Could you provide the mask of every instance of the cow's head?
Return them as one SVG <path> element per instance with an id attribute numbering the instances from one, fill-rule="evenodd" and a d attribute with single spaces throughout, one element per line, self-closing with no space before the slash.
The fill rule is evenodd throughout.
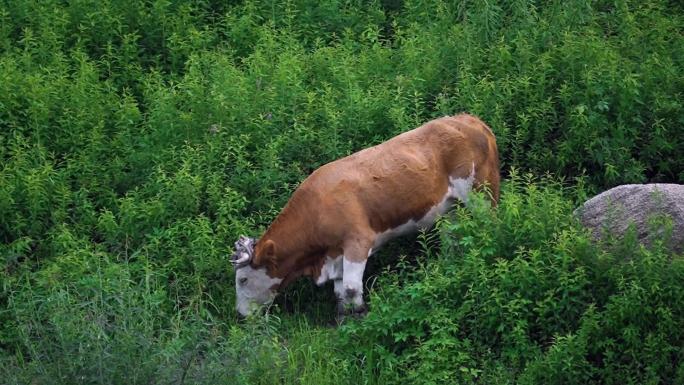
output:
<path id="1" fill-rule="evenodd" d="M 232 257 L 231 261 L 235 268 L 236 302 L 236 308 L 239 314 L 243 316 L 247 316 L 255 310 L 272 302 L 276 294 L 276 288 L 283 279 L 270 277 L 267 273 L 267 267 L 260 263 L 273 255 L 275 246 L 273 242 L 269 240 L 265 242 L 265 247 L 256 247 L 257 241 L 253 238 L 241 236 L 235 244 L 235 252 Z"/>

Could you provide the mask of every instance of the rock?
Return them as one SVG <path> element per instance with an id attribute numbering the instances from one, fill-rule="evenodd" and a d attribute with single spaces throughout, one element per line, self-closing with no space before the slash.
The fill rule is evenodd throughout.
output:
<path id="1" fill-rule="evenodd" d="M 668 246 L 676 253 L 684 253 L 684 185 L 672 184 L 631 184 L 619 186 L 604 192 L 588 200 L 576 212 L 583 225 L 590 229 L 596 239 L 601 239 L 604 234 L 620 237 L 624 236 L 630 225 L 634 224 L 638 240 L 646 245 L 650 245 L 653 239 L 664 232 L 663 226 L 654 226 L 653 221 L 666 215 L 673 221 L 673 229 L 671 237 L 668 242 Z"/>

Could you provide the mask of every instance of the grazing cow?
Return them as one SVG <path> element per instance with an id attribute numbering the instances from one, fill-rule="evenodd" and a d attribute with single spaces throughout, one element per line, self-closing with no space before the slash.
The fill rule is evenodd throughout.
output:
<path id="1" fill-rule="evenodd" d="M 240 315 L 248 315 L 257 307 L 271 303 L 277 291 L 301 276 L 310 276 L 319 286 L 332 279 L 338 302 L 338 313 L 360 313 L 365 311 L 363 299 L 363 275 L 367 259 L 390 238 L 432 226 L 438 215 L 445 213 L 456 199 L 466 203 L 470 189 L 488 186 L 492 203 L 496 205 L 499 195 L 499 162 L 495 138 L 489 127 L 476 117 L 466 114 L 436 119 L 382 143 L 320 167 L 301 183 L 279 215 L 258 240 L 242 236 L 238 239 L 232 261 L 236 269 L 236 307 Z"/>

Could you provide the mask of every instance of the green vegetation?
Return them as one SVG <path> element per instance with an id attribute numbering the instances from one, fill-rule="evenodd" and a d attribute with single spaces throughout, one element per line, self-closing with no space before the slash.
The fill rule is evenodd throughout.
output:
<path id="1" fill-rule="evenodd" d="M 329 384 L 443 383 L 530 384 L 684 384 L 684 261 L 657 245 L 648 251 L 629 240 L 594 246 L 572 216 L 573 208 L 589 195 L 620 183 L 655 181 L 684 183 L 684 9 L 680 2 L 660 0 L 571 1 L 310 0 L 222 2 L 216 1 L 0 1 L 0 384 L 286 383 Z M 500 208 L 494 213 L 480 205 L 457 209 L 429 233 L 387 246 L 368 270 L 370 315 L 334 329 L 332 292 L 300 281 L 281 297 L 269 315 L 238 324 L 235 314 L 233 272 L 228 262 L 231 246 L 239 234 L 257 235 L 272 220 L 298 183 L 318 166 L 416 126 L 430 118 L 464 111 L 479 115 L 497 134 L 505 180 Z"/>

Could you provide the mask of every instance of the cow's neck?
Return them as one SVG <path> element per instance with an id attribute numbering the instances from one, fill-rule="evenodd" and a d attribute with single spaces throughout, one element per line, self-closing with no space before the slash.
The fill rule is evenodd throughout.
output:
<path id="1" fill-rule="evenodd" d="M 282 211 L 259 240 L 259 243 L 269 240 L 275 242 L 276 252 L 276 259 L 270 264 L 269 275 L 281 278 L 294 274 L 302 274 L 298 271 L 306 266 L 312 255 L 316 253 L 315 247 L 315 240 L 309 238 L 313 232 L 311 228 L 311 221 L 309 213 L 294 210 L 288 205 Z"/>

